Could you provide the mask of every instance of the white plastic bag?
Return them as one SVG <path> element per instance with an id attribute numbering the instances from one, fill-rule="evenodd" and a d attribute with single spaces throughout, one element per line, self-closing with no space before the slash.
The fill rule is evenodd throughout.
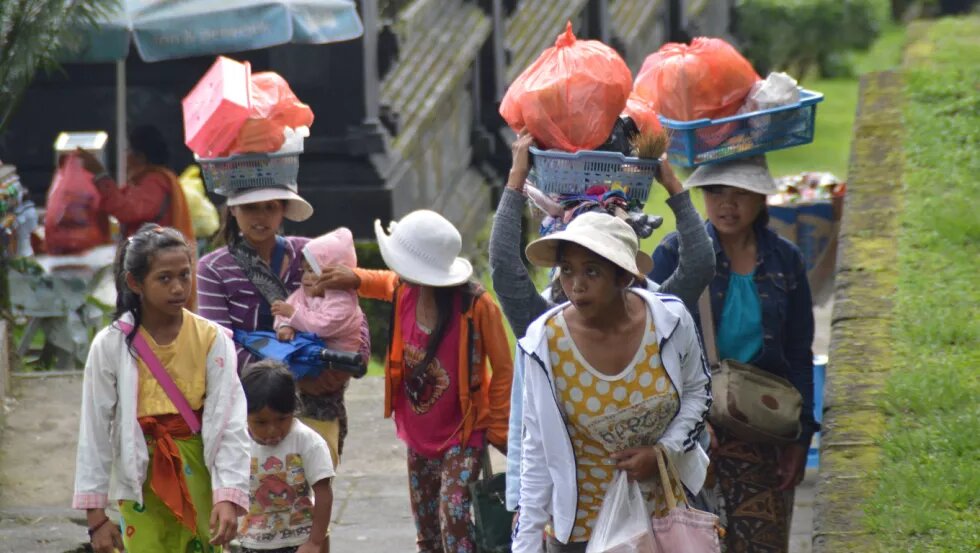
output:
<path id="1" fill-rule="evenodd" d="M 658 553 L 652 532 L 649 513 L 637 482 L 629 482 L 624 471 L 618 471 L 607 491 L 585 553 Z"/>
<path id="2" fill-rule="evenodd" d="M 797 85 L 797 81 L 787 74 L 774 72 L 768 75 L 766 79 L 757 81 L 752 88 L 739 112 L 741 114 L 765 110 L 798 103 L 800 99 L 799 89 Z M 792 111 L 787 113 L 754 116 L 749 121 L 752 138 L 757 140 L 762 139 L 770 126 L 792 120 L 797 117 Z"/>

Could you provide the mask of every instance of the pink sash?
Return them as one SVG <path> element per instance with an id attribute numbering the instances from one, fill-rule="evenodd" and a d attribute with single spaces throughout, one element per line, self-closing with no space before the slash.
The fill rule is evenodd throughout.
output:
<path id="1" fill-rule="evenodd" d="M 201 422 L 187 400 L 157 357 L 150 346 L 141 334 L 137 332 L 134 338 L 133 345 L 138 355 L 143 361 L 194 434 L 200 433 L 201 427 Z M 116 323 L 127 334 L 132 331 L 133 326 L 120 320 Z"/>

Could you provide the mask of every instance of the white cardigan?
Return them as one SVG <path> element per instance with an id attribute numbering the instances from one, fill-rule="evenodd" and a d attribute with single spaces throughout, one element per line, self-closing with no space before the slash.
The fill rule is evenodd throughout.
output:
<path id="1" fill-rule="evenodd" d="M 144 436 L 137 420 L 138 372 L 135 358 L 128 348 L 123 331 L 114 323 L 96 334 L 87 358 L 84 375 L 73 506 L 78 509 L 105 508 L 109 499 L 143 502 L 142 491 L 148 464 L 148 451 Z M 250 447 L 246 424 L 246 401 L 237 373 L 237 356 L 232 340 L 220 326 L 210 322 L 219 331 L 206 359 L 206 385 L 201 432 L 204 445 L 204 457 L 212 482 L 213 502 L 230 501 L 247 510 L 249 505 Z M 128 314 L 121 318 L 132 325 L 133 318 Z M 200 317 L 185 310 L 184 317 Z"/>
<path id="2" fill-rule="evenodd" d="M 544 323 L 566 304 L 552 309 L 533 322 L 519 345 L 525 368 L 520 497 L 520 510 L 512 551 L 516 553 L 542 552 L 542 529 L 551 518 L 556 539 L 567 544 L 573 530 L 578 499 L 574 450 L 558 403 Z M 694 494 L 702 488 L 709 459 L 697 440 L 711 404 L 710 374 L 693 320 L 682 302 L 674 296 L 630 289 L 646 301 L 653 316 L 662 362 L 680 397 L 680 408 L 659 441 L 666 449 L 684 484 Z"/>

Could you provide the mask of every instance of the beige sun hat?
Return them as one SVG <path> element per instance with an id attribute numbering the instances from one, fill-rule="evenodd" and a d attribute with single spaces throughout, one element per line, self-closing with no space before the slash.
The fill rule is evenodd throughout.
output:
<path id="1" fill-rule="evenodd" d="M 296 222 L 302 222 L 313 215 L 313 207 L 297 193 L 297 187 L 293 185 L 266 187 L 251 189 L 229 196 L 226 205 L 230 207 L 276 200 L 286 201 L 286 205 L 283 215 L 286 219 Z"/>
<path id="2" fill-rule="evenodd" d="M 759 155 L 728 161 L 699 166 L 691 175 L 684 184 L 684 189 L 715 185 L 732 186 L 760 194 L 767 195 L 778 193 L 778 187 L 769 171 L 766 159 L 763 155 Z"/>
<path id="3" fill-rule="evenodd" d="M 618 217 L 602 212 L 587 212 L 575 218 L 565 229 L 534 241 L 528 245 L 525 252 L 529 261 L 535 265 L 543 267 L 553 267 L 559 264 L 558 248 L 559 242 L 569 242 L 583 247 L 634 275 L 645 276 L 653 270 L 653 261 L 649 255 L 639 250 L 639 243 L 636 233 L 630 225 Z"/>
<path id="4" fill-rule="evenodd" d="M 436 212 L 428 210 L 417 210 L 406 215 L 399 221 L 391 221 L 386 234 L 379 219 L 375 221 L 375 231 L 381 254 L 388 267 L 403 278 L 414 283 L 437 287 L 445 287 L 463 284 L 471 277 L 473 270 L 469 261 L 459 256 L 462 246 L 461 235 L 452 223 Z"/>

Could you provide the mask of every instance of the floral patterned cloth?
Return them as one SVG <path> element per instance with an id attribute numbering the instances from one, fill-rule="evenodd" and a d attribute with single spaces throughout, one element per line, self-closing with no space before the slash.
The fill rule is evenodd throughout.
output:
<path id="1" fill-rule="evenodd" d="M 445 451 L 440 458 L 431 458 L 408 449 L 408 466 L 411 506 L 417 530 L 417 548 L 420 553 L 471 553 L 476 551 L 474 529 L 471 518 L 471 499 L 469 485 L 478 479 L 484 447 L 465 447 L 455 445 Z"/>

